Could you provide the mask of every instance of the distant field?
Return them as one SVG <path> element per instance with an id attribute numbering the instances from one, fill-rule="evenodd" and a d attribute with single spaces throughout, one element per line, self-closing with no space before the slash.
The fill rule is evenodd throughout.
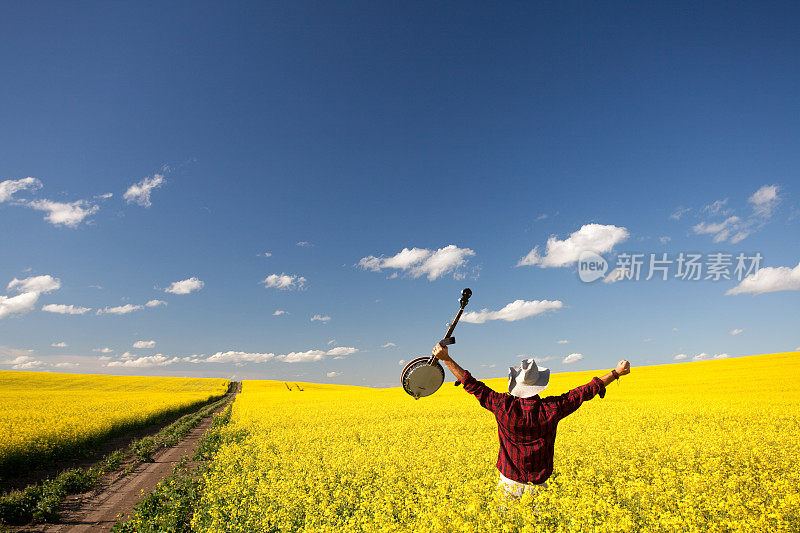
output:
<path id="1" fill-rule="evenodd" d="M 220 379 L 199 379 L 160 377 L 133 377 L 10 371 L 1 371 L 0 376 L 0 476 L 21 472 L 32 465 L 101 441 L 113 435 L 151 423 L 165 416 L 225 394 L 230 380 Z"/>
<path id="2" fill-rule="evenodd" d="M 605 399 L 595 398 L 559 424 L 554 472 L 549 487 L 499 513 L 495 464 L 498 445 L 494 417 L 461 389 L 449 383 L 433 396 L 415 401 L 400 389 L 377 390 L 355 387 L 303 384 L 304 391 L 288 390 L 283 382 L 245 381 L 223 444 L 204 479 L 203 496 L 193 518 L 193 530 L 206 531 L 799 531 L 800 519 L 800 352 L 670 365 L 634 368 L 631 374 L 609 387 Z M 553 375 L 547 394 L 559 394 L 585 382 L 599 371 Z M 505 379 L 487 381 L 495 390 L 505 391 Z"/>

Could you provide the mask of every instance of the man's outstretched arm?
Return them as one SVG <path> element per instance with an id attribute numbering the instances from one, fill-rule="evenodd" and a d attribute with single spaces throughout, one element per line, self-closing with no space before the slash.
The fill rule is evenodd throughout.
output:
<path id="1" fill-rule="evenodd" d="M 474 379 L 469 372 L 460 367 L 450 356 L 447 348 L 437 344 L 433 350 L 433 355 L 438 359 L 443 361 L 456 378 L 463 383 L 464 390 L 476 396 L 481 406 L 493 412 L 502 403 L 504 395 L 498 393 L 487 386 L 483 383 Z"/>
<path id="2" fill-rule="evenodd" d="M 465 377 L 465 370 L 452 359 L 449 355 L 448 349 L 437 343 L 434 348 L 432 354 L 438 359 L 444 362 L 450 371 L 451 371 L 458 381 L 463 381 Z"/>
<path id="3" fill-rule="evenodd" d="M 605 387 L 613 381 L 617 379 L 621 376 L 630 373 L 630 363 L 626 360 L 620 361 L 615 369 L 600 378 L 594 378 L 587 384 L 576 388 L 558 397 L 556 401 L 558 406 L 559 418 L 563 418 L 574 412 L 584 402 L 599 394 L 602 398 L 605 394 Z"/>

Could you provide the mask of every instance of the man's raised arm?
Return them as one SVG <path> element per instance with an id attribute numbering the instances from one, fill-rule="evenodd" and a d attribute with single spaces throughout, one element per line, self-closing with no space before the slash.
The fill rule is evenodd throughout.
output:
<path id="1" fill-rule="evenodd" d="M 456 378 L 463 383 L 465 391 L 476 396 L 481 406 L 493 412 L 502 403 L 504 395 L 498 393 L 487 386 L 483 383 L 474 379 L 469 372 L 460 367 L 450 356 L 447 348 L 437 344 L 434 348 L 432 353 L 438 359 L 444 362 Z"/>

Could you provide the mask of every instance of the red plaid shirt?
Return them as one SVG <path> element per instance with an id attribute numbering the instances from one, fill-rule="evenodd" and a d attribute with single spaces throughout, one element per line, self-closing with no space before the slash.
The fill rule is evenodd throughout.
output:
<path id="1" fill-rule="evenodd" d="M 541 483 L 548 479 L 553 471 L 554 445 L 557 425 L 560 420 L 577 410 L 581 403 L 590 399 L 599 394 L 601 398 L 605 396 L 605 387 L 600 379 L 596 377 L 590 382 L 559 396 L 519 398 L 506 393 L 495 392 L 482 382 L 477 380 L 467 371 L 463 380 L 464 390 L 476 396 L 481 406 L 493 412 L 497 421 L 500 446 L 496 467 L 506 478 L 522 483 Z"/>

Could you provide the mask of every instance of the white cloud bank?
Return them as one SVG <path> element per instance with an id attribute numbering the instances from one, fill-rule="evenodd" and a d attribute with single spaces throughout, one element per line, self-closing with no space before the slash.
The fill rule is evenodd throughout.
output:
<path id="1" fill-rule="evenodd" d="M 578 353 L 572 353 L 565 357 L 562 362 L 564 364 L 571 364 L 579 361 L 583 359 L 583 358 L 582 354 Z"/>
<path id="2" fill-rule="evenodd" d="M 57 342 L 51 343 L 51 347 L 53 347 L 64 348 L 68 346 L 66 342 L 60 341 L 62 342 Z"/>
<path id="3" fill-rule="evenodd" d="M 387 258 L 382 256 L 378 257 L 370 255 L 359 259 L 358 266 L 363 269 L 378 272 L 385 269 L 392 269 L 408 273 L 413 278 L 418 278 L 424 275 L 430 282 L 453 271 L 455 279 L 459 279 L 461 275 L 458 270 L 466 264 L 469 257 L 475 256 L 475 252 L 468 248 L 460 248 L 452 244 L 434 251 L 428 249 L 414 248 L 410 249 L 405 248 L 393 256 Z"/>
<path id="4" fill-rule="evenodd" d="M 15 296 L 0 296 L 0 319 L 10 315 L 19 315 L 27 313 L 34 309 L 39 297 L 43 293 L 48 293 L 59 289 L 62 286 L 60 280 L 49 275 L 42 275 L 21 279 L 14 278 L 8 285 L 6 289 L 10 292 L 15 292 L 20 293 Z"/>
<path id="5" fill-rule="evenodd" d="M 5 365 L 11 365 L 11 368 L 17 370 L 35 370 L 46 366 L 45 361 L 35 360 L 32 356 L 22 355 L 12 359 L 0 361 L 0 364 Z"/>
<path id="6" fill-rule="evenodd" d="M 143 368 L 167 366 L 181 361 L 181 358 L 176 357 L 170 358 L 161 354 L 157 354 L 152 356 L 145 356 L 137 358 L 128 358 L 123 361 L 111 361 L 106 364 L 107 367 L 134 368 Z"/>
<path id="7" fill-rule="evenodd" d="M 146 307 L 151 308 L 152 308 L 160 306 L 166 306 L 167 302 L 162 300 L 156 299 L 152 299 L 154 300 L 149 300 L 145 305 Z"/>
<path id="8" fill-rule="evenodd" d="M 552 236 L 547 240 L 544 257 L 540 253 L 537 245 L 526 256 L 519 260 L 516 266 L 530 266 L 537 265 L 542 268 L 549 267 L 561 267 L 568 266 L 578 261 L 580 254 L 585 251 L 590 251 L 600 254 L 611 251 L 614 246 L 624 241 L 630 236 L 627 228 L 610 225 L 588 224 L 583 226 L 564 240 L 559 240 L 556 236 Z"/>
<path id="9" fill-rule="evenodd" d="M 332 371 L 326 373 L 326 377 L 331 378 L 337 377 L 342 375 L 342 373 L 340 372 Z"/>
<path id="10" fill-rule="evenodd" d="M 70 315 L 81 315 L 85 314 L 91 310 L 91 308 L 85 307 L 80 307 L 72 305 L 58 304 L 47 304 L 42 307 L 43 311 L 52 313 Z"/>
<path id="11" fill-rule="evenodd" d="M 277 355 L 273 353 L 254 353 L 234 351 L 218 352 L 204 359 L 199 359 L 200 361 L 214 363 L 233 363 L 237 364 L 248 363 L 264 363 L 273 360 L 289 363 L 300 363 L 321 361 L 329 356 L 336 356 L 340 357 L 358 352 L 359 350 L 353 347 L 337 347 L 326 351 L 322 350 L 310 350 L 302 352 L 293 352 Z"/>
<path id="12" fill-rule="evenodd" d="M 461 318 L 462 322 L 480 324 L 490 320 L 502 320 L 510 322 L 541 314 L 548 311 L 559 309 L 563 307 L 563 302 L 559 301 L 539 300 L 528 301 L 522 300 L 517 300 L 510 303 L 498 311 L 490 311 L 486 309 L 464 313 Z"/>
<path id="13" fill-rule="evenodd" d="M 739 243 L 766 223 L 772 216 L 781 200 L 779 193 L 780 188 L 776 185 L 764 185 L 749 197 L 748 201 L 752 208 L 752 214 L 744 218 L 734 215 L 717 222 L 701 222 L 691 227 L 695 234 L 702 235 L 713 235 L 714 242 L 724 242 Z M 721 201 L 717 201 L 702 210 L 712 215 L 727 215 L 731 213 L 731 209 L 720 210 L 727 203 L 727 199 Z"/>
<path id="14" fill-rule="evenodd" d="M 326 323 L 330 321 L 332 317 L 325 315 L 315 314 L 317 315 L 312 316 L 310 320 L 312 322 L 318 321 L 321 322 Z"/>
<path id="15" fill-rule="evenodd" d="M 742 333 L 745 330 L 737 328 L 736 329 L 732 329 L 729 333 L 733 336 L 736 336 Z"/>
<path id="16" fill-rule="evenodd" d="M 789 267 L 765 267 L 760 269 L 756 272 L 747 276 L 735 287 L 727 291 L 725 295 L 734 295 L 747 293 L 754 294 L 761 294 L 771 292 L 796 290 L 800 290 L 800 263 L 793 268 Z"/>
<path id="17" fill-rule="evenodd" d="M 135 311 L 143 309 L 142 305 L 126 304 L 122 306 L 110 307 L 106 307 L 103 309 L 98 309 L 96 313 L 97 315 L 108 314 L 121 315 L 128 314 Z"/>
<path id="18" fill-rule="evenodd" d="M 180 295 L 184 295 L 203 288 L 205 283 L 196 277 L 192 277 L 181 281 L 172 282 L 168 288 L 164 289 L 165 292 Z"/>
<path id="19" fill-rule="evenodd" d="M 40 189 L 42 186 L 41 180 L 31 177 L 15 180 L 7 180 L 0 182 L 0 203 L 9 201 L 15 193 L 24 190 L 29 190 L 34 191 Z"/>
<path id="20" fill-rule="evenodd" d="M 283 315 L 288 314 L 287 311 L 279 309 L 277 309 L 271 314 L 274 316 L 279 316 Z"/>
<path id="21" fill-rule="evenodd" d="M 151 202 L 150 197 L 153 190 L 161 186 L 164 182 L 164 175 L 156 173 L 152 176 L 145 177 L 140 181 L 130 186 L 126 191 L 123 196 L 128 204 L 134 203 L 147 208 L 151 206 Z"/>
<path id="22" fill-rule="evenodd" d="M 28 202 L 26 205 L 31 208 L 38 210 L 47 212 L 45 220 L 54 225 L 61 225 L 74 228 L 78 226 L 87 217 L 94 214 L 99 210 L 98 206 L 89 204 L 87 201 L 83 200 L 67 203 L 57 202 L 43 199 Z"/>
<path id="23" fill-rule="evenodd" d="M 133 348 L 141 349 L 150 348 L 154 348 L 156 344 L 157 343 L 153 340 L 146 341 L 144 340 L 138 340 L 140 341 L 136 341 L 133 345 Z"/>
<path id="24" fill-rule="evenodd" d="M 294 290 L 303 289 L 307 280 L 305 277 L 282 273 L 280 274 L 272 274 L 266 277 L 262 282 L 266 288 L 275 288 L 281 290 Z"/>
<path id="25" fill-rule="evenodd" d="M 752 204 L 755 215 L 766 217 L 771 217 L 775 208 L 776 208 L 781 199 L 778 194 L 779 188 L 777 185 L 764 185 L 755 192 L 747 201 Z"/>

